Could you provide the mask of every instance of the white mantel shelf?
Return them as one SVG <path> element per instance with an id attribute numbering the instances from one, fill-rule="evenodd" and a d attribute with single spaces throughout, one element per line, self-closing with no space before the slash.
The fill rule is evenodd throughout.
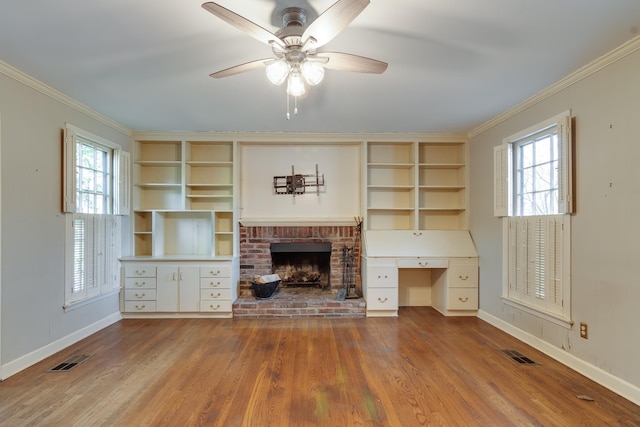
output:
<path id="1" fill-rule="evenodd" d="M 255 218 L 241 218 L 239 222 L 244 226 L 256 227 L 263 226 L 287 226 L 298 227 L 321 226 L 355 226 L 356 224 L 355 218 L 303 218 L 297 217 L 287 218 L 283 217 L 279 218 Z"/>

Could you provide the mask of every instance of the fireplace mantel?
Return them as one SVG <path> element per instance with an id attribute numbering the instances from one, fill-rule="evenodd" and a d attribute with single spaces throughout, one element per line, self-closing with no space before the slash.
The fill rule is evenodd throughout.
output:
<path id="1" fill-rule="evenodd" d="M 299 217 L 258 218 L 252 217 L 250 218 L 241 218 L 239 222 L 241 225 L 249 227 L 278 226 L 304 227 L 323 226 L 353 226 L 355 222 L 354 218 L 325 218 Z"/>

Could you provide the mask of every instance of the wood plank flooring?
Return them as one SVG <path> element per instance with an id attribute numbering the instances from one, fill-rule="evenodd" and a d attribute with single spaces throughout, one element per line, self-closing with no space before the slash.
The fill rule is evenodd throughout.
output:
<path id="1" fill-rule="evenodd" d="M 111 326 L 44 361 L 0 383 L 0 426 L 391 426 L 640 426 L 640 408 L 482 321 L 476 318 L 447 318 L 428 307 L 401 308 L 399 318 L 295 319 L 127 319 Z M 75 354 L 92 354 L 86 362 L 65 373 L 51 373 L 47 370 Z M 514 349 L 534 360 L 537 365 L 519 365 L 503 354 L 501 349 Z M 578 399 L 580 395 L 590 396 L 594 401 Z"/>

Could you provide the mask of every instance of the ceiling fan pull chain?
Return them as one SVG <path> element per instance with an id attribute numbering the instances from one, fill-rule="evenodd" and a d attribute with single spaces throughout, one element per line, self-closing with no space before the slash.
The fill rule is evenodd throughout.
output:
<path id="1" fill-rule="evenodd" d="M 297 116 L 298 112 L 297 101 L 297 96 L 295 96 L 294 99 L 294 116 Z"/>
<path id="2" fill-rule="evenodd" d="M 290 120 L 290 97 L 288 93 L 286 95 L 286 116 L 287 120 Z"/>

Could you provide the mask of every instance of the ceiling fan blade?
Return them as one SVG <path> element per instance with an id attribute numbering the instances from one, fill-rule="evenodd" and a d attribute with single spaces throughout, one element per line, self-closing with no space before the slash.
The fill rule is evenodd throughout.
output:
<path id="1" fill-rule="evenodd" d="M 264 43 L 270 45 L 274 44 L 282 48 L 286 47 L 283 41 L 279 39 L 276 35 L 255 23 L 216 3 L 212 2 L 207 2 L 202 4 L 203 8 L 226 22 Z"/>
<path id="2" fill-rule="evenodd" d="M 381 74 L 387 69 L 388 64 L 384 62 L 369 58 L 356 55 L 338 52 L 320 52 L 317 57 L 321 58 L 325 57 L 329 59 L 324 65 L 325 68 L 343 71 L 350 71 L 355 72 Z"/>
<path id="3" fill-rule="evenodd" d="M 274 60 L 271 58 L 267 58 L 253 61 L 238 65 L 219 71 L 210 74 L 211 77 L 216 78 L 221 78 L 253 70 L 258 68 L 262 68 L 270 61 Z"/>
<path id="4" fill-rule="evenodd" d="M 371 0 L 339 0 L 331 6 L 319 16 L 307 27 L 302 36 L 303 43 L 312 38 L 315 40 L 309 48 L 314 49 L 324 45 L 330 41 L 335 37 L 359 15 L 369 4 Z"/>

